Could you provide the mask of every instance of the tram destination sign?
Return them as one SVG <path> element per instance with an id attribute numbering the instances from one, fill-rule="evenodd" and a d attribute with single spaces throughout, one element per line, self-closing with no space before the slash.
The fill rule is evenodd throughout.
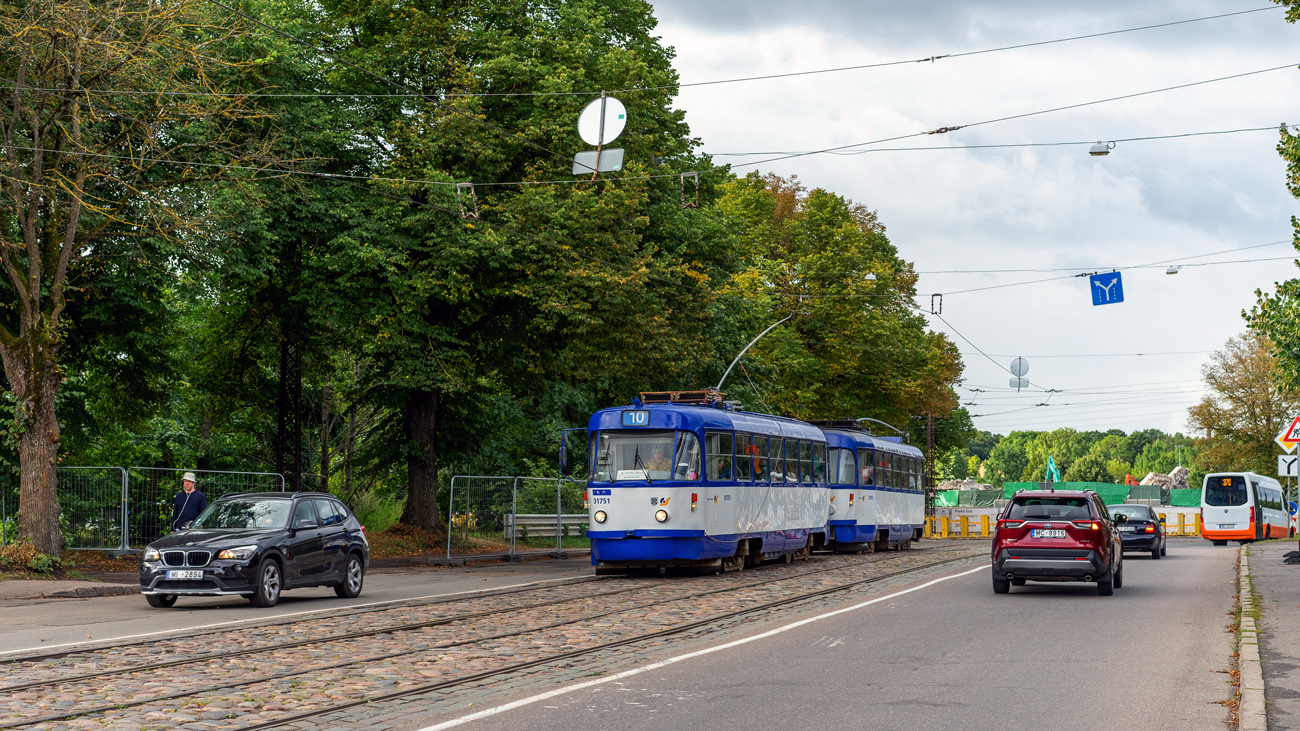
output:
<path id="1" fill-rule="evenodd" d="M 622 426 L 643 427 L 649 425 L 649 412 L 645 410 L 627 410 L 622 412 Z"/>

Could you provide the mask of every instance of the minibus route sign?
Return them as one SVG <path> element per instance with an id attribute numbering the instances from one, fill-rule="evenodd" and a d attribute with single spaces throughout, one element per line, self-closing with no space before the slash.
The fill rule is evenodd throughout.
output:
<path id="1" fill-rule="evenodd" d="M 1298 444 L 1300 444 L 1300 415 L 1293 418 L 1291 422 L 1282 429 L 1275 438 L 1275 442 L 1280 445 L 1285 452 L 1290 453 L 1294 452 Z"/>

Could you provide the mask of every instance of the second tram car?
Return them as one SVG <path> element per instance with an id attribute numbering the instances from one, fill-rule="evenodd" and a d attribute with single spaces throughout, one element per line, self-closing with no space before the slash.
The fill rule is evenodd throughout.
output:
<path id="1" fill-rule="evenodd" d="M 924 533 L 925 500 L 922 476 L 924 457 L 921 451 L 894 438 L 875 436 L 864 430 L 854 420 L 812 421 L 822 430 L 828 442 L 829 476 L 831 503 L 828 518 L 828 535 L 833 549 L 843 551 L 864 550 L 872 546 L 879 551 L 891 546 L 907 548 Z"/>
<path id="2" fill-rule="evenodd" d="M 588 470 L 586 495 L 592 563 L 602 570 L 673 566 L 694 566 L 738 569 L 767 559 L 805 557 L 814 549 L 828 547 L 834 540 L 859 551 L 871 545 L 908 547 L 923 526 L 924 494 L 920 484 L 921 451 L 856 429 L 823 430 L 811 424 L 790 418 L 741 411 L 715 391 L 644 393 L 630 405 L 597 411 L 588 423 Z"/>

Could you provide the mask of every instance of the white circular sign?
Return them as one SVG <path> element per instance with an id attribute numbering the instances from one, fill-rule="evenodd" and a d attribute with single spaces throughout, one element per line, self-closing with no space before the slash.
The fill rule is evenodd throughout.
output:
<path id="1" fill-rule="evenodd" d="M 1010 370 L 1012 374 L 1018 377 L 1022 377 L 1026 375 L 1029 369 L 1028 363 L 1023 357 L 1018 357 L 1011 362 Z"/>
<path id="2" fill-rule="evenodd" d="M 577 125 L 580 137 L 589 145 L 605 145 L 610 143 L 620 135 L 625 128 L 627 113 L 623 103 L 609 96 L 591 101 L 580 114 Z M 603 136 L 601 133 L 602 103 L 604 107 L 604 115 Z"/>

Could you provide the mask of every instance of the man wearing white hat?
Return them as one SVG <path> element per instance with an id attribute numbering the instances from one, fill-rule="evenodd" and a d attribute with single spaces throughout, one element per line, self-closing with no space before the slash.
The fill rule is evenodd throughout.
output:
<path id="1" fill-rule="evenodd" d="M 178 530 L 186 523 L 195 519 L 208 507 L 208 501 L 203 492 L 196 490 L 196 480 L 194 472 L 185 472 L 182 478 L 183 490 L 175 496 L 171 526 L 172 530 Z"/>

